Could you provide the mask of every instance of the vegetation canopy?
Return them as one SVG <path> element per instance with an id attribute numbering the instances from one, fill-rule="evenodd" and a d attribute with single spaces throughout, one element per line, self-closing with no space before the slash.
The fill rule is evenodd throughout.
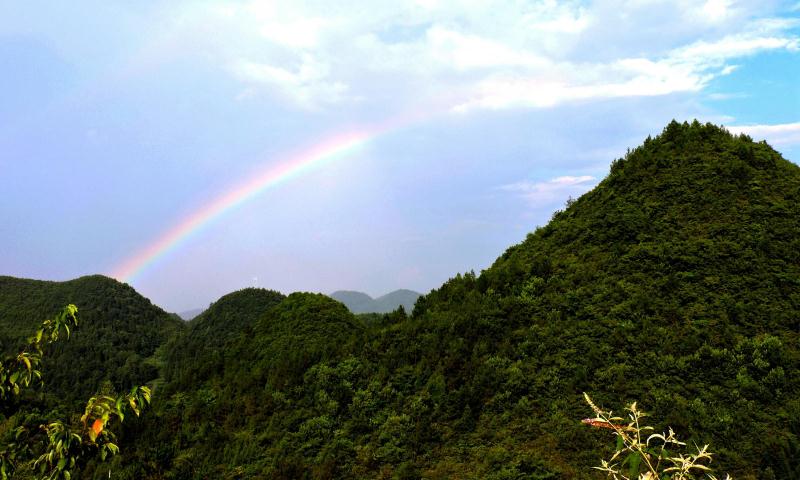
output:
<path id="1" fill-rule="evenodd" d="M 0 399 L 6 413 L 13 412 L 7 422 L 12 428 L 5 432 L 4 446 L 0 453 L 0 479 L 34 476 L 38 479 L 57 480 L 62 479 L 69 480 L 76 469 L 87 460 L 89 454 L 97 454 L 101 460 L 120 451 L 114 442 L 115 436 L 108 427 L 115 421 L 122 422 L 129 411 L 139 416 L 142 408 L 149 404 L 151 392 L 147 386 L 135 387 L 127 394 L 113 397 L 106 394 L 93 397 L 87 402 L 84 413 L 77 422 L 66 424 L 56 419 L 51 419 L 35 428 L 31 413 L 25 409 L 24 403 L 19 403 L 15 412 L 9 400 L 22 394 L 25 389 L 32 387 L 35 381 L 41 382 L 43 378 L 40 368 L 46 347 L 64 337 L 70 337 L 70 326 L 77 327 L 77 306 L 70 304 L 56 318 L 45 320 L 20 353 L 5 359 L 0 363 Z"/>

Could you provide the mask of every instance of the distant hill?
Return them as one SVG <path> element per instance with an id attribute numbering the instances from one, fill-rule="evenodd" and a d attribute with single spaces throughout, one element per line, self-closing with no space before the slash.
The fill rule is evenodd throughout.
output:
<path id="1" fill-rule="evenodd" d="M 178 313 L 177 314 L 180 318 L 186 321 L 192 320 L 206 310 L 202 308 L 197 308 L 195 309 L 189 310 Z"/>
<path id="2" fill-rule="evenodd" d="M 119 391 L 154 380 L 158 375 L 156 350 L 183 328 L 184 324 L 137 293 L 132 287 L 100 274 L 63 282 L 31 280 L 4 276 L 0 278 L 0 343 L 5 354 L 16 352 L 28 336 L 34 333 L 44 319 L 53 317 L 61 311 L 66 304 L 73 303 L 78 307 L 78 326 L 69 338 L 55 344 L 45 359 L 43 369 L 46 391 L 72 400 L 85 401 L 107 379 Z"/>
<path id="3" fill-rule="evenodd" d="M 403 289 L 399 289 L 382 296 L 374 299 L 365 293 L 356 291 L 337 291 L 330 294 L 330 297 L 346 305 L 351 312 L 356 314 L 365 313 L 389 313 L 401 306 L 408 312 L 412 311 L 416 301 L 422 294 L 411 290 Z"/>
<path id="4" fill-rule="evenodd" d="M 342 290 L 331 293 L 329 296 L 334 299 L 342 303 L 353 313 L 371 313 L 376 311 L 373 309 L 374 303 L 374 299 L 366 293 L 355 291 Z"/>

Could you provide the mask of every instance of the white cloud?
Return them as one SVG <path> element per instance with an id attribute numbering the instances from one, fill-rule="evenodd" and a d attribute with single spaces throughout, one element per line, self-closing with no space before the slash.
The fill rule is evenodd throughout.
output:
<path id="1" fill-rule="evenodd" d="M 793 145 L 800 145 L 800 122 L 793 123 L 766 125 L 752 125 L 728 126 L 727 129 L 732 133 L 738 134 L 744 133 L 750 136 L 755 140 L 765 139 L 771 144 L 784 146 Z"/>
<path id="2" fill-rule="evenodd" d="M 732 2 L 729 0 L 707 0 L 702 7 L 702 13 L 705 18 L 714 23 L 724 21 L 727 17 L 731 15 L 731 10 Z"/>
<path id="3" fill-rule="evenodd" d="M 592 176 L 562 176 L 543 181 L 524 181 L 502 186 L 499 188 L 502 190 L 512 192 L 517 194 L 529 201 L 534 206 L 541 206 L 546 207 L 558 202 L 562 202 L 571 196 L 578 196 L 584 193 L 593 187 L 596 182 L 596 178 Z"/>
<path id="4" fill-rule="evenodd" d="M 745 93 L 737 92 L 739 93 L 727 93 L 720 92 L 716 93 L 712 93 L 708 95 L 709 100 L 721 101 L 734 99 L 747 98 L 750 96 Z"/>
<path id="5" fill-rule="evenodd" d="M 548 107 L 569 101 L 624 97 L 652 96 L 701 91 L 713 78 L 731 74 L 739 66 L 725 64 L 726 60 L 752 55 L 761 51 L 782 49 L 793 51 L 800 49 L 800 38 L 787 36 L 759 36 L 756 32 L 726 36 L 712 42 L 700 41 L 672 50 L 661 59 L 635 58 L 623 58 L 610 63 L 595 63 L 579 64 L 567 62 L 551 67 L 547 73 L 552 76 L 557 71 L 557 77 L 545 78 L 540 74 L 499 77 L 482 80 L 475 87 L 473 97 L 455 107 L 454 111 L 465 112 L 475 108 Z M 759 23 L 759 31 L 785 26 L 779 22 L 767 26 Z"/>
<path id="6" fill-rule="evenodd" d="M 427 31 L 427 45 L 433 56 L 456 70 L 465 70 L 477 68 L 506 67 L 548 68 L 551 63 L 547 58 L 530 53 L 514 49 L 504 44 L 474 35 L 466 35 L 437 25 Z"/>
<path id="7" fill-rule="evenodd" d="M 550 107 L 571 101 L 611 98 L 665 95 L 677 92 L 688 92 L 700 90 L 712 76 L 705 73 L 670 61 L 653 61 L 642 58 L 632 58 L 618 61 L 608 65 L 589 64 L 585 65 L 563 64 L 549 73 L 531 77 L 513 76 L 491 78 L 481 81 L 474 87 L 474 97 L 455 107 L 455 111 L 464 112 L 479 108 L 499 109 L 518 107 Z"/>
<path id="8" fill-rule="evenodd" d="M 395 102 L 405 108 L 430 98 L 449 103 L 444 109 L 465 112 L 477 109 L 542 108 L 574 101 L 698 92 L 714 78 L 734 72 L 736 59 L 772 50 L 800 51 L 800 40 L 793 30 L 798 20 L 770 16 L 771 10 L 758 2 L 721 0 L 664 2 L 622 2 L 606 0 L 589 4 L 573 1 L 544 0 L 529 2 L 431 0 L 414 3 L 374 2 L 370 6 L 269 2 L 254 2 L 208 9 L 197 21 L 204 24 L 203 32 L 216 29 L 219 34 L 207 40 L 250 90 L 258 86 L 280 92 L 304 108 L 316 108 L 348 100 L 371 102 Z M 628 27 L 652 23 L 658 15 L 657 36 L 649 29 Z M 217 27 L 208 27 L 215 14 L 219 19 Z"/>
<path id="9" fill-rule="evenodd" d="M 258 33 L 269 41 L 289 48 L 306 50 L 319 46 L 326 34 L 335 27 L 335 19 L 314 14 L 287 3 L 255 1 L 241 6 L 237 12 L 238 16 L 243 17 L 258 27 Z"/>
<path id="10" fill-rule="evenodd" d="M 299 105 L 308 108 L 313 108 L 320 103 L 336 103 L 341 101 L 347 90 L 347 85 L 329 78 L 329 72 L 326 65 L 317 61 L 310 55 L 304 55 L 301 64 L 294 72 L 286 69 L 268 64 L 242 60 L 233 65 L 232 69 L 238 77 L 252 85 L 259 84 L 277 88 L 281 92 Z M 237 99 L 243 99 L 253 94 L 253 90 L 249 87 Z"/>
<path id="11" fill-rule="evenodd" d="M 749 34 L 739 34 L 727 36 L 713 42 L 700 41 L 675 51 L 672 56 L 679 60 L 699 65 L 703 65 L 715 62 L 720 62 L 728 59 L 748 56 L 766 50 L 773 50 L 784 49 L 796 52 L 800 46 L 800 38 L 787 36 L 764 36 L 757 34 L 751 33 Z"/>

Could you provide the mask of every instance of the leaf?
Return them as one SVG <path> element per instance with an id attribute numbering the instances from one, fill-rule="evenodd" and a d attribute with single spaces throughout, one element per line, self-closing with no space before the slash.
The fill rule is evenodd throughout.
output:
<path id="1" fill-rule="evenodd" d="M 639 474 L 639 468 L 641 461 L 641 457 L 639 453 L 635 453 L 628 457 L 629 461 L 629 478 L 638 478 Z"/>
<path id="2" fill-rule="evenodd" d="M 92 426 L 92 430 L 95 434 L 95 436 L 100 435 L 100 434 L 103 430 L 104 426 L 104 422 L 100 419 L 96 419 L 93 424 Z"/>

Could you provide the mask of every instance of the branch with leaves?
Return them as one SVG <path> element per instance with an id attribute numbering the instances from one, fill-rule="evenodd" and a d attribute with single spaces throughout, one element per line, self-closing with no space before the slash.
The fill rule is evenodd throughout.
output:
<path id="1" fill-rule="evenodd" d="M 4 400 L 10 395 L 19 395 L 21 388 L 30 387 L 36 380 L 41 381 L 42 375 L 39 369 L 46 346 L 58 340 L 64 335 L 69 338 L 71 331 L 69 326 L 76 327 L 78 323 L 77 316 L 77 306 L 70 304 L 65 307 L 61 313 L 52 319 L 45 320 L 40 328 L 33 336 L 28 339 L 28 343 L 16 357 L 7 358 L 0 362 L 0 400 Z"/>
<path id="2" fill-rule="evenodd" d="M 50 480 L 70 480 L 75 469 L 83 459 L 97 453 L 102 461 L 119 451 L 115 436 L 109 427 L 116 421 L 122 422 L 129 412 L 139 416 L 143 408 L 149 405 L 152 392 L 147 386 L 137 386 L 126 394 L 115 396 L 99 395 L 89 399 L 79 423 L 71 426 L 57 420 L 39 426 L 39 432 L 29 430 L 24 425 L 14 429 L 14 440 L 0 447 L 0 480 L 9 480 L 19 468 L 35 472 L 36 478 Z M 70 338 L 70 327 L 77 327 L 77 307 L 69 304 L 57 317 L 43 322 L 42 326 L 18 355 L 0 361 L 0 401 L 5 401 L 11 396 L 19 395 L 22 389 L 31 387 L 36 382 L 42 383 L 42 375 L 39 369 L 44 353 L 44 347 L 64 337 Z"/>
<path id="3" fill-rule="evenodd" d="M 680 480 L 696 480 L 700 479 L 717 480 L 711 473 L 712 454 L 708 450 L 708 445 L 696 448 L 696 452 L 690 454 L 678 453 L 674 451 L 687 445 L 683 442 L 679 441 L 671 428 L 665 433 L 653 433 L 653 427 L 642 425 L 641 420 L 648 415 L 637 408 L 636 401 L 626 408 L 628 412 L 627 419 L 613 415 L 613 412 L 604 410 L 595 405 L 588 394 L 584 393 L 585 400 L 596 416 L 581 421 L 590 427 L 612 430 L 617 439 L 615 452 L 611 458 L 601 460 L 601 466 L 594 468 L 607 474 L 607 477 L 616 480 L 659 480 L 663 479 Z M 726 476 L 726 480 L 730 480 L 731 476 Z"/>

